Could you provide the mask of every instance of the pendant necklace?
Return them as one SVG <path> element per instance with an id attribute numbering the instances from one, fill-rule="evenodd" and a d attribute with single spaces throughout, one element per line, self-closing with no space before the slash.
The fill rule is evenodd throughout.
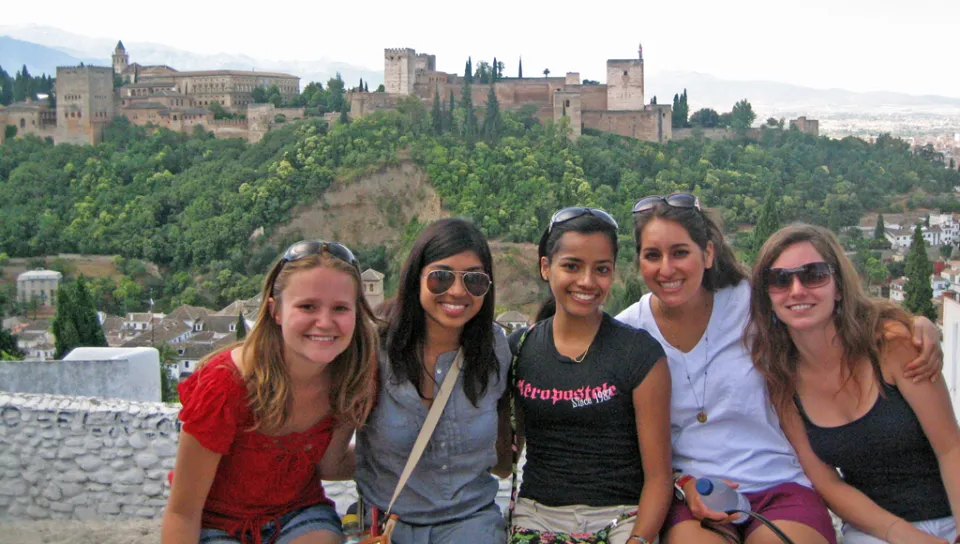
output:
<path id="1" fill-rule="evenodd" d="M 702 396 L 698 397 L 696 391 L 695 387 L 686 364 L 686 354 L 684 354 L 683 364 L 687 380 L 695 397 L 695 401 L 699 410 L 696 416 L 697 421 L 702 424 L 707 423 L 708 417 L 705 411 L 706 389 L 708 373 L 709 355 L 709 339 L 705 330 L 704 337 L 705 350 L 704 367 L 704 372 L 702 392 Z"/>
<path id="2" fill-rule="evenodd" d="M 686 362 L 686 354 L 681 352 L 683 358 L 682 362 L 688 383 L 693 393 L 698 411 L 696 418 L 699 423 L 704 424 L 709 420 L 705 410 L 707 380 L 708 374 L 708 367 L 710 363 L 709 356 L 709 317 L 708 321 L 707 327 L 704 331 L 703 336 L 705 354 L 703 367 L 704 371 L 702 393 L 701 397 L 697 395 L 695 386 L 690 375 Z M 712 315 L 712 298 L 706 305 L 705 310 L 708 316 Z M 663 304 L 660 300 L 661 314 L 663 309 Z"/>

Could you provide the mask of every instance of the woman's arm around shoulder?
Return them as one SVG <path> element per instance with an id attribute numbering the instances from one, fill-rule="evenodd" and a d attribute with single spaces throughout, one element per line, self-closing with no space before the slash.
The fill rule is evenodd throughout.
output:
<path id="1" fill-rule="evenodd" d="M 897 387 L 914 412 L 938 459 L 941 474 L 950 502 L 953 515 L 956 519 L 960 513 L 960 433 L 949 392 L 943 380 L 931 381 L 926 380 L 914 381 L 903 376 L 902 367 L 916 357 L 917 350 L 906 328 L 898 324 L 903 330 L 888 326 L 887 345 L 882 355 L 882 363 L 884 374 L 893 378 Z"/>
<path id="2" fill-rule="evenodd" d="M 661 356 L 646 375 L 643 380 L 632 392 L 639 446 L 644 477 L 644 482 L 638 506 L 638 514 L 632 534 L 644 537 L 648 542 L 653 542 L 665 519 L 672 498 L 673 478 L 671 464 L 670 408 L 671 390 L 671 378 L 665 358 Z"/>
<path id="3" fill-rule="evenodd" d="M 176 544 L 186 542 L 198 542 L 200 534 L 202 511 L 221 458 L 221 454 L 205 448 L 199 441 L 186 431 L 181 430 L 171 490 L 162 523 L 161 540 L 162 544 Z"/>
<path id="4" fill-rule="evenodd" d="M 317 467 L 320 478 L 327 481 L 349 480 L 353 479 L 356 468 L 356 459 L 353 445 L 351 441 L 354 435 L 354 426 L 346 425 L 334 427 L 330 442 Z"/>

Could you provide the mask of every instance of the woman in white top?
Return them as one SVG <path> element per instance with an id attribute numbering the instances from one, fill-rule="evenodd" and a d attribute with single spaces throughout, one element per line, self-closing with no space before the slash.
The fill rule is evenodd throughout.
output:
<path id="1" fill-rule="evenodd" d="M 752 520 L 737 526 L 730 523 L 735 517 L 706 508 L 694 486 L 697 477 L 723 478 L 737 485 L 751 502 L 752 510 L 771 520 L 796 543 L 834 544 L 837 538 L 825 505 L 806 478 L 767 398 L 763 377 L 756 371 L 742 339 L 749 311 L 750 289 L 746 274 L 715 223 L 704 213 L 696 196 L 682 193 L 663 197 L 645 197 L 634 206 L 635 235 L 640 271 L 651 292 L 619 315 L 617 319 L 648 331 L 663 344 L 673 378 L 671 412 L 673 455 L 678 494 L 662 531 L 665 542 L 727 543 L 716 530 L 753 544 L 781 542 L 768 528 Z M 923 379 L 939 373 L 938 335 L 929 320 L 922 320 L 924 353 L 907 367 L 908 377 Z"/>

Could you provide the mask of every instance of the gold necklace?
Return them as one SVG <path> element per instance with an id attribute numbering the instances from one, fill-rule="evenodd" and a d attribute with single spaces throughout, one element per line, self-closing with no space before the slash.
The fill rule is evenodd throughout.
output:
<path id="1" fill-rule="evenodd" d="M 709 362 L 709 338 L 708 333 L 713 301 L 711 296 L 707 301 L 704 308 L 705 313 L 707 313 L 707 325 L 704 331 L 703 338 L 705 346 L 704 371 L 704 378 L 702 396 L 698 397 L 688 369 L 686 363 L 686 354 L 680 352 L 683 358 L 682 362 L 688 383 L 695 398 L 695 402 L 698 408 L 698 412 L 696 418 L 699 423 L 704 424 L 708 421 L 708 417 L 705 411 L 706 391 Z M 665 315 L 663 301 L 657 298 L 660 308 L 661 315 Z"/>
<path id="2" fill-rule="evenodd" d="M 591 344 L 592 346 L 592 340 L 591 343 L 579 358 L 573 358 L 572 360 L 577 363 L 582 363 L 589 351 Z"/>

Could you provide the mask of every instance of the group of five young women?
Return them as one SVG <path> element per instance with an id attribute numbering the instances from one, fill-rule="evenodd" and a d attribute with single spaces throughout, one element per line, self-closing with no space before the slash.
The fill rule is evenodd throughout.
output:
<path id="1" fill-rule="evenodd" d="M 456 360 L 462 370 L 427 448 L 392 511 L 400 517 L 392 540 L 398 544 L 540 542 L 679 543 L 744 541 L 750 544 L 780 542 L 767 527 L 706 508 L 694 485 L 695 477 L 725 478 L 747 495 L 753 511 L 766 516 L 796 543 L 837 542 L 827 505 L 845 520 L 845 542 L 948 542 L 956 538 L 955 514 L 960 513 L 960 438 L 947 391 L 939 375 L 935 327 L 925 318 L 914 324 L 902 310 L 867 298 L 848 259 L 830 232 L 810 226 L 792 226 L 774 235 L 761 249 L 752 278 L 741 268 L 717 226 L 693 194 L 641 198 L 632 209 L 639 268 L 650 292 L 614 319 L 601 309 L 614 279 L 618 225 L 609 214 L 591 207 L 564 208 L 553 216 L 539 243 L 539 273 L 552 292 L 535 325 L 508 338 L 493 321 L 495 292 L 492 257 L 483 235 L 470 223 L 455 218 L 434 222 L 421 234 L 402 267 L 397 297 L 382 308 L 380 325 L 363 298 L 358 263 L 347 248 L 336 242 L 303 242 L 290 247 L 267 276 L 257 325 L 244 343 L 211 356 L 181 387 L 182 433 L 163 530 L 163 542 L 226 542 L 341 543 L 341 524 L 319 480 L 356 478 L 358 491 L 369 506 L 386 507 L 432 402 Z M 499 477 L 511 472 L 512 447 L 527 446 L 523 478 L 508 526 L 495 502 Z"/>

